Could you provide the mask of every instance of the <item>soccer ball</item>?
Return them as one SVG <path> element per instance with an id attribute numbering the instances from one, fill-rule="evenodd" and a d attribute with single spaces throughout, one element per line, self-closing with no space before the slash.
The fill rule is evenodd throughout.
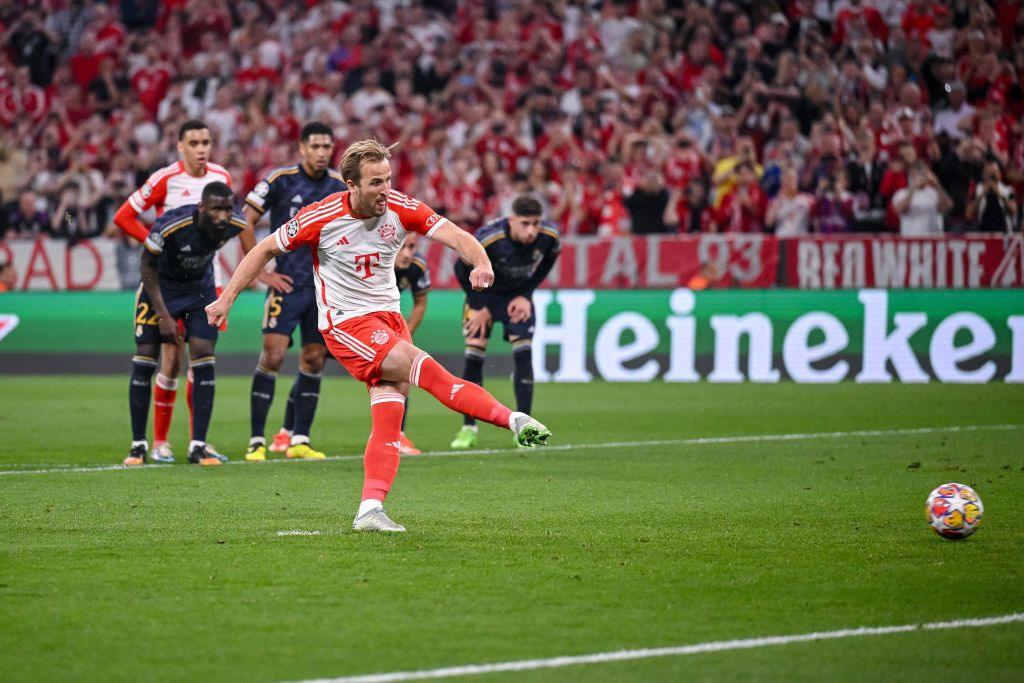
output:
<path id="1" fill-rule="evenodd" d="M 926 520 L 936 533 L 944 538 L 952 540 L 960 540 L 972 535 L 980 524 L 984 509 L 981 499 L 971 487 L 957 483 L 947 483 L 933 490 L 927 500 L 925 514 Z"/>

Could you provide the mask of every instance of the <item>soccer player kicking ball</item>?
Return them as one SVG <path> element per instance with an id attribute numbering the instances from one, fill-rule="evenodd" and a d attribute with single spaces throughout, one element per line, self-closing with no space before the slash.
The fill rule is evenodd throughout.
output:
<path id="1" fill-rule="evenodd" d="M 533 292 L 550 272 L 560 253 L 559 231 L 551 221 L 542 221 L 542 206 L 538 200 L 526 194 L 514 199 L 511 215 L 491 222 L 476 232 L 476 238 L 484 248 L 495 269 L 495 285 L 487 291 L 476 291 L 470 280 L 470 271 L 460 262 L 455 265 L 455 273 L 466 294 L 464 313 L 465 361 L 463 378 L 482 385 L 484 360 L 493 324 L 498 321 L 502 322 L 505 340 L 512 344 L 514 365 L 513 384 L 517 410 L 526 413 L 531 412 L 533 392 L 532 340 L 536 321 L 532 300 Z M 467 414 L 463 426 L 449 446 L 454 449 L 469 449 L 477 444 L 477 422 Z"/>
<path id="2" fill-rule="evenodd" d="M 216 298 L 212 260 L 223 244 L 246 228 L 244 217 L 233 208 L 234 196 L 229 186 L 221 182 L 212 182 L 203 187 L 199 205 L 181 207 L 165 212 L 154 224 L 145 242 L 140 265 L 142 285 L 135 316 L 136 354 L 133 358 L 129 397 L 132 431 L 131 453 L 124 460 L 125 466 L 140 466 L 146 462 L 148 445 L 145 439 L 152 377 L 157 367 L 157 357 L 161 344 L 177 344 L 181 339 L 177 321 L 182 321 L 189 349 L 190 365 L 194 380 L 192 422 L 192 440 L 189 447 L 189 463 L 204 465 L 219 465 L 221 461 L 207 449 L 205 441 L 213 406 L 215 377 L 214 350 L 219 328 L 209 323 L 203 309 Z"/>
<path id="3" fill-rule="evenodd" d="M 391 520 L 382 507 L 399 469 L 400 430 L 409 383 L 422 388 L 453 410 L 513 431 L 522 446 L 546 444 L 551 432 L 531 416 L 510 410 L 479 386 L 454 377 L 425 352 L 414 346 L 401 313 L 394 269 L 395 258 L 408 232 L 423 234 L 457 251 L 461 258 L 474 265 L 469 278 L 478 290 L 491 286 L 494 277 L 488 257 L 478 241 L 422 203 L 391 189 L 390 150 L 373 139 L 352 143 L 343 156 L 340 171 L 348 189 L 306 207 L 260 243 L 242 260 L 220 298 L 206 308 L 210 325 L 223 323 L 240 291 L 247 287 L 272 257 L 304 247 L 313 250 L 314 275 L 321 330 L 330 351 L 352 376 L 367 384 L 373 425 L 365 452 L 362 499 L 353 522 L 353 529 L 401 532 L 405 528 Z"/>

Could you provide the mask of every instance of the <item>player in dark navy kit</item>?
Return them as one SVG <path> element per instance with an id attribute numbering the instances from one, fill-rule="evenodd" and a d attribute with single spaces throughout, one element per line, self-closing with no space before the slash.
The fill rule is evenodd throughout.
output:
<path id="1" fill-rule="evenodd" d="M 286 410 L 284 427 L 275 438 L 270 451 L 285 451 L 288 458 L 323 459 L 325 455 L 311 447 L 309 435 L 319 396 L 323 368 L 326 357 L 326 346 L 318 327 L 318 316 L 313 279 L 313 259 L 311 250 L 303 249 L 284 253 L 276 258 L 276 272 L 264 274 L 261 279 L 268 287 L 263 324 L 263 347 L 253 378 L 250 400 L 251 414 L 251 439 L 244 458 L 248 461 L 264 461 L 267 456 L 265 425 L 275 391 L 276 378 L 296 328 L 300 330 L 301 347 L 298 376 L 292 387 Z M 329 169 L 334 150 L 333 131 L 326 123 L 310 122 L 301 129 L 299 148 L 300 163 L 273 170 L 246 196 L 245 212 L 248 223 L 252 228 L 269 209 L 273 229 L 285 224 L 301 209 L 347 188 L 339 172 Z M 243 243 L 246 252 L 253 245 Z"/>
<path id="2" fill-rule="evenodd" d="M 419 237 L 418 233 L 409 233 L 396 256 L 395 265 L 395 277 L 397 286 L 400 292 L 409 290 L 413 299 L 413 307 L 406 319 L 410 334 L 414 334 L 422 322 L 427 306 L 427 295 L 431 288 L 429 271 L 426 261 L 416 251 Z M 421 453 L 406 435 L 405 430 L 406 419 L 408 415 L 408 397 L 406 397 L 406 410 L 403 414 L 401 428 L 399 454 L 404 455 L 417 455 Z"/>
<path id="3" fill-rule="evenodd" d="M 215 375 L 214 351 L 219 329 L 209 324 L 204 308 L 217 298 L 214 277 L 213 260 L 217 251 L 230 239 L 247 229 L 241 213 L 234 209 L 234 195 L 228 185 L 220 181 L 207 184 L 202 190 L 200 204 L 183 206 L 166 212 L 155 222 L 145 242 L 140 264 L 141 280 L 135 315 L 136 354 L 133 358 L 129 400 L 133 435 L 130 453 L 124 461 L 125 466 L 141 466 L 146 462 L 148 446 L 145 438 L 150 398 L 152 377 L 157 367 L 160 344 L 176 344 L 183 336 L 189 347 L 190 366 L 194 377 L 192 427 L 192 440 L 189 447 L 189 463 L 205 465 L 219 465 L 221 461 L 207 450 L 205 439 L 213 408 Z"/>
<path id="4" fill-rule="evenodd" d="M 460 261 L 456 263 L 455 273 L 466 294 L 463 331 L 466 346 L 463 379 L 482 385 L 486 350 L 494 322 L 503 323 L 504 338 L 512 344 L 514 362 L 513 381 L 517 411 L 529 414 L 532 406 L 533 389 L 532 344 L 535 322 L 532 294 L 551 270 L 560 252 L 560 235 L 553 222 L 542 220 L 542 206 L 538 200 L 528 195 L 522 195 L 513 202 L 511 215 L 491 222 L 476 232 L 476 237 L 484 247 L 492 263 L 495 276 L 493 287 L 484 291 L 474 291 L 469 282 L 469 268 Z M 450 445 L 455 449 L 471 449 L 477 442 L 476 421 L 466 416 L 464 425 Z"/>

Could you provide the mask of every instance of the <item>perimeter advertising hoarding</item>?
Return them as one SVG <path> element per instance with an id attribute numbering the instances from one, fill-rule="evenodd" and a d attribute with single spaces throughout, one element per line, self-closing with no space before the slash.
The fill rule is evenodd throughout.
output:
<path id="1" fill-rule="evenodd" d="M 686 289 L 617 291 L 570 289 L 538 291 L 535 296 L 538 320 L 533 349 L 538 382 L 585 382 L 594 379 L 621 382 L 667 381 L 672 382 L 775 382 L 785 379 L 807 383 L 854 382 L 1024 382 L 1024 290 L 847 290 L 825 291 L 767 290 L 690 291 Z M 133 294 L 121 293 L 19 293 L 0 296 L 0 319 L 6 322 L 0 342 L 0 369 L 10 373 L 18 354 L 81 354 L 130 356 L 132 350 Z M 462 299 L 459 293 L 441 291 L 430 294 L 427 316 L 415 339 L 419 345 L 455 364 L 463 346 L 460 331 Z M 218 344 L 218 353 L 258 356 L 263 296 L 251 291 L 241 297 Z M 507 356 L 509 348 L 496 333 L 489 349 L 492 357 Z"/>
<path id="2" fill-rule="evenodd" d="M 964 289 L 1009 288 L 1024 285 L 1024 240 L 1019 234 L 998 236 L 952 235 L 936 238 L 901 238 L 897 236 L 815 236 L 778 240 L 769 235 L 669 235 L 599 239 L 591 237 L 565 237 L 561 256 L 544 284 L 551 288 L 626 289 L 665 289 L 692 286 L 699 280 L 708 288 L 765 288 L 777 285 L 805 289 L 853 289 L 866 287 Z M 70 244 L 62 240 L 0 241 L 0 263 L 12 261 L 18 274 L 13 289 L 36 291 L 114 291 L 122 288 L 121 276 L 137 283 L 137 261 L 115 239 L 101 238 Z M 429 240 L 422 242 L 421 252 L 429 265 L 435 289 L 460 289 L 453 272 L 457 254 Z M 217 254 L 225 272 L 232 272 L 243 255 L 235 239 Z M 119 258 L 125 273 L 118 273 Z"/>

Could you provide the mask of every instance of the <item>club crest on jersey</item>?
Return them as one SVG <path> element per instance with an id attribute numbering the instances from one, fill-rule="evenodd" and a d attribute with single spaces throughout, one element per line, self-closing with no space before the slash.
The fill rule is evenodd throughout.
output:
<path id="1" fill-rule="evenodd" d="M 258 197 L 264 198 L 268 195 L 270 187 L 266 181 L 260 181 L 256 186 L 253 191 Z"/>
<path id="2" fill-rule="evenodd" d="M 378 345 L 383 345 L 389 340 L 389 336 L 388 332 L 382 329 L 378 329 L 372 333 L 370 339 L 371 343 Z"/>
<path id="3" fill-rule="evenodd" d="M 299 230 L 299 225 L 297 219 L 292 219 L 288 222 L 286 231 L 289 239 L 294 238 L 297 234 Z"/>
<path id="4" fill-rule="evenodd" d="M 394 243 L 397 239 L 397 230 L 391 223 L 382 223 L 379 228 L 379 235 L 382 241 L 388 244 Z"/>
<path id="5" fill-rule="evenodd" d="M 426 225 L 428 228 L 433 226 L 440 218 L 440 217 L 437 213 L 433 213 L 426 221 Z"/>

